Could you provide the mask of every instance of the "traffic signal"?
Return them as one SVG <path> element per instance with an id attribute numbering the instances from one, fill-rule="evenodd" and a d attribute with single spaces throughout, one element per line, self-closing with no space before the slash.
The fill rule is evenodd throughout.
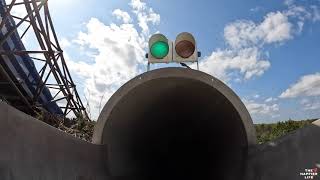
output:
<path id="1" fill-rule="evenodd" d="M 147 57 L 150 64 L 151 63 L 167 63 L 172 62 L 172 42 L 167 39 L 163 34 L 155 34 L 151 36 L 149 40 L 149 52 Z"/>
<path id="2" fill-rule="evenodd" d="M 192 34 L 191 34 L 187 32 L 183 32 L 178 35 L 174 43 L 173 56 L 173 61 L 178 62 L 194 62 L 198 61 L 198 53 L 195 39 Z"/>
<path id="3" fill-rule="evenodd" d="M 179 34 L 174 42 L 174 43 L 166 38 L 163 34 L 155 34 L 150 37 L 148 48 L 149 46 L 149 51 L 147 55 L 146 56 L 148 59 L 148 63 L 166 63 L 175 62 L 179 63 L 186 62 L 198 62 L 198 57 L 200 57 L 202 53 L 198 52 L 196 43 L 195 39 L 192 34 L 187 32 L 184 32 Z"/>

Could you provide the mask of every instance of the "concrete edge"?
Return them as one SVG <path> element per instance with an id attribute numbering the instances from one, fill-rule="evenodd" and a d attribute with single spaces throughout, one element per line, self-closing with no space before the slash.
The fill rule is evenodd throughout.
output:
<path id="1" fill-rule="evenodd" d="M 191 69 L 171 67 L 172 68 L 165 68 L 153 70 L 142 74 L 137 76 L 120 87 L 111 97 L 104 107 L 100 114 L 97 122 L 95 126 L 94 131 L 92 142 L 95 144 L 102 144 L 102 135 L 104 130 L 105 124 L 109 116 L 112 112 L 113 107 L 120 101 L 123 96 L 129 92 L 134 88 L 148 81 L 161 78 L 170 78 L 174 77 L 181 78 L 196 80 L 211 86 L 216 89 L 228 99 L 238 112 L 243 122 L 247 137 L 248 147 L 253 146 L 257 144 L 256 132 L 250 115 L 244 104 L 238 96 L 226 85 L 218 79 L 210 75 L 203 72 Z"/>
<path id="2" fill-rule="evenodd" d="M 32 121 L 29 123 L 35 123 L 40 125 L 38 126 L 44 126 L 46 128 L 51 129 L 49 130 L 59 135 L 65 137 L 69 139 L 73 139 L 73 140 L 81 142 L 85 144 L 94 144 L 92 143 L 79 138 L 75 137 L 68 133 L 60 130 L 59 129 L 52 126 L 31 116 L 15 108 L 4 102 L 0 102 L 0 108 L 3 109 L 7 109 L 8 112 L 9 108 L 11 110 L 19 112 L 18 114 L 23 114 L 21 115 L 27 117 L 28 121 Z"/>

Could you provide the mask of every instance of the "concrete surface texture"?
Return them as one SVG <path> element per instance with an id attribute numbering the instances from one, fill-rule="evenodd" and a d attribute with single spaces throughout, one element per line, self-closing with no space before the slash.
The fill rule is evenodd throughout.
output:
<path id="1" fill-rule="evenodd" d="M 306 127 L 293 132 L 272 142 L 261 145 L 251 148 L 249 152 L 247 170 L 246 179 L 251 180 L 293 180 L 312 179 L 299 174 L 305 172 L 305 169 L 312 169 L 317 168 L 318 173 L 319 175 L 313 177 L 313 179 L 320 179 L 320 120 L 317 120 L 310 125 Z"/>
<path id="2" fill-rule="evenodd" d="M 50 126 L 25 114 L 0 101 L 0 180 L 98 180 L 106 179 L 106 164 L 104 160 L 106 156 L 106 152 L 104 146 L 100 145 L 95 145 L 81 140 Z"/>
<path id="3" fill-rule="evenodd" d="M 196 178 L 207 179 L 215 178 L 234 179 L 241 179 L 248 147 L 256 144 L 255 130 L 248 111 L 237 95 L 221 81 L 209 75 L 199 71 L 183 68 L 164 68 L 144 73 L 131 80 L 119 89 L 111 98 L 105 106 L 99 117 L 94 133 L 93 141 L 98 144 L 108 144 L 108 164 L 111 175 L 138 178 L 145 177 L 164 179 L 171 177 L 178 177 L 182 179 L 192 179 Z"/>
<path id="4" fill-rule="evenodd" d="M 235 93 L 223 83 L 209 75 L 195 70 L 178 68 L 166 68 L 145 73 L 134 78 L 119 89 L 111 98 L 105 106 L 95 127 L 93 140 L 95 144 L 83 141 L 52 127 L 21 112 L 0 101 L 0 180 L 95 180 L 176 179 L 209 179 L 284 180 L 295 180 L 306 179 L 299 173 L 304 173 L 306 169 L 320 168 L 320 119 L 307 127 L 300 129 L 273 142 L 261 145 L 256 144 L 255 130 L 249 114 L 242 102 Z M 319 175 L 313 178 L 320 179 Z"/>

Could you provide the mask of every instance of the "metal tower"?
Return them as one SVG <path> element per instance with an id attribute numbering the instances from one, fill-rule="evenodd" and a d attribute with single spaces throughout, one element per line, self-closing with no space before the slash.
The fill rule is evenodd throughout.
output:
<path id="1" fill-rule="evenodd" d="M 43 108 L 54 114 L 59 114 L 65 116 L 73 112 L 75 116 L 84 116 L 88 117 L 86 111 L 77 91 L 76 86 L 72 79 L 63 55 L 63 51 L 60 46 L 58 40 L 49 11 L 47 0 L 24 0 L 20 2 L 12 0 L 10 4 L 6 4 L 4 0 L 0 0 L 0 65 L 0 98 L 19 109 L 29 114 L 33 114 L 39 108 Z M 24 46 L 22 41 L 27 32 L 32 31 L 35 38 L 38 42 L 39 49 L 29 49 Z M 17 6 L 26 8 L 26 14 L 20 17 L 10 13 Z M 21 29 L 22 23 L 25 28 L 22 32 L 18 33 Z M 39 64 L 41 64 L 41 68 L 36 69 Z"/>

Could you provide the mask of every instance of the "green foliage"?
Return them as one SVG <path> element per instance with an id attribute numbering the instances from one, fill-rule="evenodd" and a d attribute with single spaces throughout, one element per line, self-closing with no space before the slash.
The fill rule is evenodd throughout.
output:
<path id="1" fill-rule="evenodd" d="M 93 133 L 95 122 L 83 117 L 81 115 L 76 118 L 71 119 L 67 118 L 63 119 L 63 118 L 56 117 L 46 112 L 42 111 L 42 113 L 37 114 L 35 117 L 40 120 L 65 132 L 70 134 L 74 136 L 90 142 L 93 135 Z M 290 119 L 284 122 L 279 122 L 271 124 L 255 124 L 255 126 L 258 142 L 260 144 L 268 142 L 276 139 L 287 134 L 305 126 L 311 123 L 317 119 L 304 120 L 300 121 L 294 121 Z"/>
<path id="2" fill-rule="evenodd" d="M 258 142 L 259 144 L 266 143 L 266 142 L 274 140 L 289 133 L 294 131 L 307 125 L 311 123 L 316 119 L 305 120 L 299 121 L 294 121 L 290 119 L 287 121 L 283 122 L 279 122 L 271 124 L 257 124 L 255 125 Z"/>
<path id="3" fill-rule="evenodd" d="M 35 118 L 48 124 L 60 130 L 70 134 L 74 136 L 89 142 L 91 142 L 91 138 L 92 139 L 95 122 L 88 119 L 81 115 L 77 115 L 79 117 L 70 119 L 71 118 L 64 118 L 55 116 L 51 114 L 44 110 L 42 110 L 37 115 L 36 113 Z"/>

